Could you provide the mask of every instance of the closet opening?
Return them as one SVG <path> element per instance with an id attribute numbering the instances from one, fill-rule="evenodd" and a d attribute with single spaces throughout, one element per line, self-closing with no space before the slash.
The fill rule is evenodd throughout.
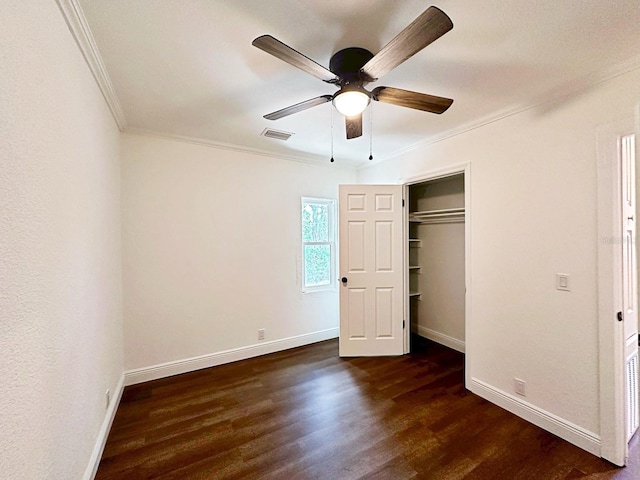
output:
<path id="1" fill-rule="evenodd" d="M 408 290 L 407 311 L 409 330 L 407 337 L 408 352 L 416 353 L 428 346 L 430 340 L 461 352 L 465 353 L 466 293 L 466 280 L 465 173 L 461 172 L 408 184 L 405 196 L 408 200 L 407 223 L 407 278 Z"/>

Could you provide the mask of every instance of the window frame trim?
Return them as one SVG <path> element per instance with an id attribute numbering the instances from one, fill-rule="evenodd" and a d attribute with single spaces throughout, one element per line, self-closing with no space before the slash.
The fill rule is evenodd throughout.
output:
<path id="1" fill-rule="evenodd" d="M 337 268 L 337 219 L 336 214 L 337 200 L 332 198 L 301 196 L 300 211 L 300 226 L 301 270 L 301 290 L 303 294 L 331 291 L 335 291 L 337 287 L 337 280 L 336 276 Z M 305 245 L 329 245 L 330 249 L 330 281 L 328 285 L 308 286 L 305 285 Z M 322 242 L 304 242 L 302 235 L 303 226 L 302 213 L 306 204 L 318 204 L 327 206 L 328 216 L 328 241 Z"/>

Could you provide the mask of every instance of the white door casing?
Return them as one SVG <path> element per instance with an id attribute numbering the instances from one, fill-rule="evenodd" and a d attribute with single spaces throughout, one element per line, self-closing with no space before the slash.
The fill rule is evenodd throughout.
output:
<path id="1" fill-rule="evenodd" d="M 403 320 L 404 308 L 404 240 L 403 185 L 339 185 L 340 273 L 340 323 L 339 346 L 340 356 L 363 356 L 402 355 L 404 344 Z"/>

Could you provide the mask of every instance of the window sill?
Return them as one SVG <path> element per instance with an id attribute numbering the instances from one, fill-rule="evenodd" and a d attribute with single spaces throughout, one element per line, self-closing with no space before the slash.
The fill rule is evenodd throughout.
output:
<path id="1" fill-rule="evenodd" d="M 334 286 L 326 286 L 328 287 L 318 288 L 314 288 L 304 289 L 300 292 L 303 294 L 309 294 L 327 292 L 336 292 L 337 288 Z"/>

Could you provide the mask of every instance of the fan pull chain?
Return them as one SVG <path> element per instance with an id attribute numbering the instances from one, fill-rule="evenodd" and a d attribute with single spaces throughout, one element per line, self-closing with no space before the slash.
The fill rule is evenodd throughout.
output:
<path id="1" fill-rule="evenodd" d="M 373 105 L 370 105 L 369 109 L 370 131 L 370 150 L 369 161 L 373 160 L 372 149 L 373 126 L 373 119 L 372 121 L 373 113 Z"/>
<path id="2" fill-rule="evenodd" d="M 331 122 L 330 120 L 331 127 L 330 131 L 331 139 L 331 155 L 330 162 L 333 163 L 334 161 L 334 143 L 333 139 L 334 135 L 333 136 L 334 124 L 333 116 L 334 118 L 333 110 L 334 110 L 332 105 L 330 109 L 331 113 Z"/>

